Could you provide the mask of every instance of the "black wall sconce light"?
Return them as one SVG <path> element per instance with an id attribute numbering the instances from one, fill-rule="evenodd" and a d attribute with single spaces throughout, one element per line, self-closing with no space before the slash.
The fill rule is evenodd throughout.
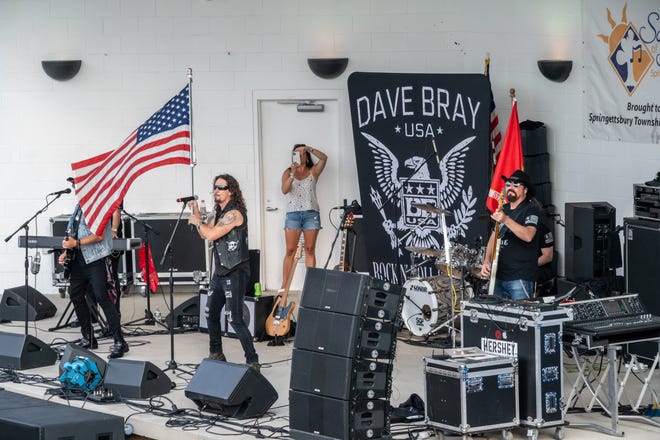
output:
<path id="1" fill-rule="evenodd" d="M 317 76 L 324 79 L 334 79 L 344 72 L 348 63 L 349 58 L 307 58 L 308 65 L 312 72 Z"/>
<path id="2" fill-rule="evenodd" d="M 565 81 L 570 75 L 572 68 L 572 61 L 568 60 L 538 60 L 537 63 L 540 71 L 544 77 L 552 81 L 559 82 Z"/>
<path id="3" fill-rule="evenodd" d="M 60 60 L 56 61 L 52 60 L 50 61 L 42 61 L 42 67 L 45 73 L 51 78 L 60 81 L 65 81 L 71 79 L 79 72 L 81 65 L 81 60 Z"/>

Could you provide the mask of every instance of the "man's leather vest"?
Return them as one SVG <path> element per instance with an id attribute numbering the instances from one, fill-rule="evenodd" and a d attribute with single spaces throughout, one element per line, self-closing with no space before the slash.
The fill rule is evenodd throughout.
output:
<path id="1" fill-rule="evenodd" d="M 233 228 L 229 233 L 213 242 L 214 247 L 218 263 L 225 268 L 231 270 L 239 264 L 249 260 L 248 236 L 247 221 L 248 221 L 246 212 L 238 207 L 233 201 L 230 201 L 220 213 L 216 214 L 215 225 L 230 211 L 237 210 L 243 215 L 243 223 L 239 226 Z"/>

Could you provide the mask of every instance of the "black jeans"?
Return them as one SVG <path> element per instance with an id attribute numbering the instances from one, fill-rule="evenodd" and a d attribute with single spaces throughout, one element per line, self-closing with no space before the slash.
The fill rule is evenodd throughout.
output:
<path id="1" fill-rule="evenodd" d="M 76 250 L 76 254 L 71 268 L 70 285 L 70 298 L 72 303 L 81 328 L 82 335 L 91 340 L 93 333 L 92 320 L 88 304 L 85 297 L 87 291 L 93 294 L 96 301 L 101 307 L 106 318 L 109 329 L 115 339 L 121 337 L 120 319 L 115 306 L 110 299 L 108 295 L 108 287 L 106 275 L 106 266 L 103 258 L 88 264 L 85 263 L 82 253 Z"/>
<path id="2" fill-rule="evenodd" d="M 222 309 L 226 305 L 225 314 L 228 322 L 233 328 L 239 339 L 245 354 L 246 362 L 251 363 L 258 363 L 258 356 L 254 347 L 253 338 L 243 318 L 244 297 L 248 280 L 248 273 L 238 270 L 223 276 L 215 274 L 211 281 L 208 293 L 207 310 L 210 353 L 222 353 L 221 319 L 226 319 L 221 313 Z"/>

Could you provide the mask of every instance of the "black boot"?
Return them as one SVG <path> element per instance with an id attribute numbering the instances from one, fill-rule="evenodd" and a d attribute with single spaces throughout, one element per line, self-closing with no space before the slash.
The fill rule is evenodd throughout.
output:
<path id="1" fill-rule="evenodd" d="M 119 336 L 114 339 L 115 342 L 112 348 L 111 352 L 108 357 L 111 358 L 118 358 L 123 357 L 124 353 L 129 352 L 129 347 L 125 340 L 124 340 L 123 336 Z"/>
<path id="2" fill-rule="evenodd" d="M 92 338 L 91 340 L 85 337 L 83 337 L 78 341 L 78 345 L 83 348 L 86 349 L 97 349 L 98 347 L 98 343 L 96 339 L 97 338 Z"/>

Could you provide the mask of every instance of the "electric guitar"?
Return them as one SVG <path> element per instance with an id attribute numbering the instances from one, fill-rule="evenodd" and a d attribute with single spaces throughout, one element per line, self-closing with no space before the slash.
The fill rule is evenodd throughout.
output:
<path id="1" fill-rule="evenodd" d="M 288 294 L 296 266 L 302 255 L 302 243 L 299 243 L 294 258 L 292 266 L 287 278 L 284 292 L 281 297 L 277 298 L 273 309 L 266 319 L 265 330 L 268 335 L 274 337 L 282 337 L 288 334 L 290 330 L 291 320 L 291 316 L 296 305 L 293 301 L 287 304 Z"/>
<path id="2" fill-rule="evenodd" d="M 347 241 L 348 233 L 352 227 L 354 220 L 354 216 L 353 212 L 348 212 L 345 216 L 342 223 L 340 227 L 342 230 L 342 237 L 340 259 L 339 264 L 334 268 L 342 272 L 350 272 L 353 270 L 345 263 L 347 252 Z"/>
<path id="3" fill-rule="evenodd" d="M 501 236 L 499 233 L 500 227 L 499 223 L 496 223 L 495 228 L 495 241 L 493 251 L 493 256 L 491 264 L 491 269 L 489 285 L 488 290 L 488 295 L 493 295 L 495 286 L 496 275 L 498 267 L 498 263 L 500 252 Z M 498 211 L 502 207 L 504 195 L 504 187 L 501 192 L 498 207 Z"/>
<path id="4" fill-rule="evenodd" d="M 74 257 L 74 250 L 69 248 L 66 252 L 66 258 L 62 266 L 64 270 L 63 272 L 64 280 L 69 280 Z M 64 240 L 69 240 L 70 238 L 68 229 L 65 233 Z"/>

